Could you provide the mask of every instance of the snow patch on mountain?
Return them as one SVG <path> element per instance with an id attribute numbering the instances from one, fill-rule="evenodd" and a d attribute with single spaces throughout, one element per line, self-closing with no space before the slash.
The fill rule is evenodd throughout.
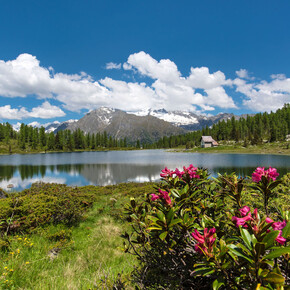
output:
<path id="1" fill-rule="evenodd" d="M 134 114 L 138 116 L 145 116 L 150 115 L 171 123 L 176 126 L 180 126 L 184 125 L 195 124 L 199 123 L 198 119 L 197 119 L 195 114 L 190 112 L 175 111 L 171 111 L 169 112 L 164 109 L 156 110 L 150 109 L 146 109 L 148 110 L 143 110 L 136 112 L 128 112 L 128 113 Z"/>

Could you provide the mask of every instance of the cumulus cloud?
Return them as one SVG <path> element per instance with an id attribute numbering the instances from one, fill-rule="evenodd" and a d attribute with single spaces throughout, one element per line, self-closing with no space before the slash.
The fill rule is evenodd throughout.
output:
<path id="1" fill-rule="evenodd" d="M 228 96 L 223 86 L 229 86 L 233 83 L 230 79 L 227 80 L 224 74 L 220 71 L 210 73 L 208 67 L 195 68 L 191 68 L 190 73 L 188 77 L 183 77 L 177 67 L 175 63 L 168 59 L 163 59 L 158 62 L 149 55 L 144 52 L 139 52 L 129 56 L 124 69 L 135 69 L 142 75 L 149 77 L 155 80 L 151 87 L 155 89 L 155 92 L 160 99 L 159 105 L 167 109 L 182 109 L 193 110 L 193 106 L 196 105 L 200 106 L 203 110 L 212 109 L 211 105 L 224 108 L 237 108 L 232 98 Z M 204 90 L 204 93 L 196 92 L 196 89 Z"/>
<path id="2" fill-rule="evenodd" d="M 174 62 L 168 59 L 157 60 L 145 52 L 141 51 L 130 55 L 125 63 L 117 64 L 112 62 L 106 64 L 106 69 L 118 69 L 131 70 L 136 74 L 149 78 L 153 81 L 149 85 L 144 82 L 115 80 L 106 76 L 100 80 L 95 80 L 89 75 L 84 72 L 74 74 L 56 73 L 52 67 L 44 68 L 37 58 L 29 54 L 21 54 L 16 59 L 8 61 L 0 61 L 0 96 L 9 98 L 14 97 L 24 98 L 28 96 L 45 100 L 43 104 L 28 111 L 25 107 L 13 108 L 9 105 L 0 107 L 0 117 L 7 119 L 42 118 L 52 118 L 66 115 L 60 107 L 68 110 L 78 112 L 83 109 L 92 110 L 101 106 L 108 106 L 125 110 L 135 111 L 146 108 L 164 108 L 168 110 L 174 110 L 178 109 L 195 111 L 211 111 L 218 107 L 228 109 L 237 108 L 235 101 L 228 93 L 228 88 L 234 89 L 242 95 L 243 106 L 248 107 L 254 111 L 274 110 L 281 106 L 289 101 L 290 90 L 289 86 L 290 80 L 283 75 L 272 75 L 272 80 L 268 82 L 264 81 L 254 82 L 254 78 L 249 76 L 248 70 L 242 69 L 236 71 L 238 78 L 233 80 L 226 77 L 222 71 L 210 72 L 208 67 L 191 67 L 188 75 L 183 76 Z M 52 99 L 61 103 L 59 107 L 53 106 L 46 100 Z"/>
<path id="3" fill-rule="evenodd" d="M 106 69 L 121 69 L 121 63 L 117 64 L 117 63 L 110 62 L 106 64 Z"/>
<path id="4" fill-rule="evenodd" d="M 0 107 L 0 119 L 8 119 L 21 120 L 27 118 L 35 118 L 48 119 L 58 117 L 62 117 L 66 115 L 59 107 L 51 105 L 49 102 L 45 101 L 41 106 L 35 107 L 30 111 L 28 111 L 25 107 L 17 108 L 13 108 L 9 105 L 4 106 Z"/>
<path id="5" fill-rule="evenodd" d="M 282 107 L 286 103 L 290 103 L 290 78 L 279 78 L 279 77 L 269 82 L 263 81 L 256 83 L 250 83 L 245 80 L 239 79 L 233 80 L 236 87 L 236 91 L 241 93 L 247 97 L 243 99 L 243 104 L 247 107 L 254 111 L 274 111 Z"/>

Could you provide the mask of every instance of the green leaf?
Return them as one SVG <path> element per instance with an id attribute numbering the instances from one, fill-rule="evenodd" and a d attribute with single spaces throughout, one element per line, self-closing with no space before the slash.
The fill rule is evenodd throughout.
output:
<path id="1" fill-rule="evenodd" d="M 268 187 L 271 191 L 273 189 L 281 183 L 283 182 L 280 180 L 279 180 L 272 182 Z"/>
<path id="2" fill-rule="evenodd" d="M 288 221 L 286 225 L 283 229 L 282 231 L 282 235 L 285 239 L 286 238 L 290 235 L 290 221 Z"/>
<path id="3" fill-rule="evenodd" d="M 231 252 L 237 256 L 238 256 L 245 259 L 246 260 L 252 264 L 254 263 L 253 259 L 249 258 L 251 257 L 246 256 L 246 254 L 238 247 L 232 244 L 231 244 L 227 246 Z"/>
<path id="4" fill-rule="evenodd" d="M 171 208 L 169 212 L 168 212 L 166 216 L 166 220 L 167 224 L 170 224 L 171 221 L 174 216 L 174 212 L 172 208 Z"/>
<path id="5" fill-rule="evenodd" d="M 264 244 L 265 242 L 265 248 L 266 250 L 272 246 L 274 245 L 275 240 L 278 236 L 279 235 L 279 231 L 273 231 L 269 233 L 265 235 L 265 236 L 262 241 Z"/>
<path id="6" fill-rule="evenodd" d="M 283 284 L 285 280 L 285 278 L 280 274 L 272 272 L 270 272 L 266 277 L 262 278 L 264 280 L 271 283 L 278 284 Z"/>
<path id="7" fill-rule="evenodd" d="M 158 219 L 163 222 L 167 221 L 165 219 L 165 215 L 163 214 L 164 213 L 159 211 L 157 214 Z"/>
<path id="8" fill-rule="evenodd" d="M 263 243 L 257 242 L 255 246 L 256 254 L 257 258 L 258 258 L 262 255 L 264 255 L 265 251 L 265 243 Z"/>
<path id="9" fill-rule="evenodd" d="M 241 235 L 243 240 L 248 248 L 248 249 L 252 250 L 253 247 L 252 242 L 252 238 L 250 234 L 246 229 L 240 228 Z"/>
<path id="10" fill-rule="evenodd" d="M 224 279 L 222 277 L 218 277 L 213 283 L 212 285 L 213 289 L 214 290 L 218 290 L 222 285 L 226 285 L 224 283 Z"/>
<path id="11" fill-rule="evenodd" d="M 180 196 L 179 192 L 175 189 L 174 189 L 170 191 L 172 195 L 176 198 L 179 198 Z"/>
<path id="12" fill-rule="evenodd" d="M 148 228 L 147 229 L 151 231 L 152 230 L 162 230 L 162 227 L 153 226 Z"/>
<path id="13" fill-rule="evenodd" d="M 174 219 L 174 221 L 173 219 L 169 225 L 168 225 L 170 228 L 177 224 L 182 222 L 184 220 L 180 219 Z"/>
<path id="14" fill-rule="evenodd" d="M 159 236 L 159 238 L 163 241 L 164 241 L 168 233 L 167 230 L 166 232 L 162 232 Z"/>
<path id="15" fill-rule="evenodd" d="M 195 276 L 203 275 L 204 276 L 209 275 L 215 272 L 215 269 L 213 269 L 209 267 L 205 267 L 203 268 L 199 268 L 194 271 L 193 274 Z"/>
<path id="16" fill-rule="evenodd" d="M 279 248 L 269 253 L 268 255 L 264 256 L 263 260 L 268 259 L 273 259 L 279 257 L 284 254 L 288 253 L 289 255 L 290 251 L 290 246 L 282 248 Z"/>

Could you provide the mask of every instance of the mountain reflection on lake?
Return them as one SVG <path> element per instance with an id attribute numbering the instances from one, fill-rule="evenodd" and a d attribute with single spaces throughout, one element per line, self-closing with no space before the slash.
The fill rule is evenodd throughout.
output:
<path id="1" fill-rule="evenodd" d="M 215 176 L 219 173 L 229 173 L 234 172 L 242 176 L 251 175 L 254 170 L 257 166 L 276 167 L 281 176 L 289 171 L 290 156 L 245 154 L 209 154 L 187 153 L 177 153 L 167 152 L 163 150 L 141 150 L 139 151 L 120 151 L 98 152 L 60 153 L 21 155 L 0 156 L 0 187 L 6 190 L 9 184 L 13 184 L 13 190 L 20 190 L 30 187 L 32 183 L 39 181 L 47 182 L 64 183 L 71 185 L 81 186 L 90 184 L 95 185 L 106 185 L 115 184 L 123 182 L 138 182 L 155 181 L 159 180 L 160 171 L 166 166 L 171 169 L 181 168 L 190 164 L 201 167 L 208 168 L 211 174 Z"/>

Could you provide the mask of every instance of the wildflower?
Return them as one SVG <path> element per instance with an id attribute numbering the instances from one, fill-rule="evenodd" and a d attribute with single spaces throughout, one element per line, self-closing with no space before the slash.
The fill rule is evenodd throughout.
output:
<path id="1" fill-rule="evenodd" d="M 246 216 L 249 211 L 250 211 L 250 207 L 246 206 L 242 207 L 244 208 L 239 209 L 240 213 L 241 213 L 242 217 Z"/>
<path id="2" fill-rule="evenodd" d="M 155 194 L 151 194 L 151 200 L 154 201 L 160 198 L 160 196 Z"/>
<path id="3" fill-rule="evenodd" d="M 169 196 L 168 192 L 164 191 L 163 191 L 160 189 L 158 189 L 159 193 L 160 193 L 159 195 L 153 194 L 151 194 L 151 200 L 154 201 L 161 198 L 165 200 L 164 201 L 167 203 L 165 204 L 171 205 L 172 202 Z"/>
<path id="4" fill-rule="evenodd" d="M 194 239 L 199 243 L 195 245 L 195 251 L 199 252 L 201 254 L 205 254 L 209 256 L 213 255 L 211 253 L 211 252 L 213 248 L 213 245 L 216 239 L 214 236 L 216 230 L 217 229 L 213 228 L 208 231 L 208 229 L 206 228 L 204 229 L 204 233 L 203 237 L 195 228 L 195 231 L 191 234 Z"/>
<path id="5" fill-rule="evenodd" d="M 235 216 L 232 217 L 232 221 L 236 224 L 237 227 L 241 226 L 247 228 L 248 226 L 247 227 L 246 222 L 251 220 L 252 218 L 251 212 L 247 212 L 249 213 L 245 216 L 241 218 L 239 218 Z"/>
<path id="6" fill-rule="evenodd" d="M 177 167 L 176 170 L 173 172 L 175 173 L 177 177 L 182 178 L 184 173 L 184 171 L 179 171 L 179 170 Z"/>
<path id="7" fill-rule="evenodd" d="M 171 170 L 166 167 L 162 170 L 160 171 L 163 172 L 159 175 L 164 178 L 171 177 L 172 177 L 172 176 L 174 173 L 175 172 Z"/>
<path id="8" fill-rule="evenodd" d="M 264 176 L 268 179 L 269 182 L 272 179 L 274 182 L 279 175 L 276 168 L 269 167 L 268 171 L 267 169 L 266 171 L 264 167 L 259 167 L 253 172 L 252 176 L 252 180 L 257 183 L 261 181 L 263 175 Z"/>
<path id="9" fill-rule="evenodd" d="M 24 264 L 28 265 L 30 263 L 28 261 Z"/>
<path id="10" fill-rule="evenodd" d="M 265 221 L 267 222 L 265 223 L 272 223 L 271 228 L 272 226 L 273 230 L 278 230 L 279 232 L 279 234 L 275 240 L 280 244 L 283 245 L 286 241 L 286 240 L 282 235 L 282 230 L 286 225 L 287 223 L 285 219 L 283 222 L 274 222 L 271 218 L 267 217 Z"/>
<path id="11" fill-rule="evenodd" d="M 286 241 L 286 240 L 282 235 L 282 231 L 280 231 L 278 236 L 275 240 L 280 244 L 283 245 Z"/>
<path id="12" fill-rule="evenodd" d="M 200 178 L 200 176 L 196 173 L 198 172 L 196 172 L 198 168 L 193 166 L 194 165 L 190 164 L 189 167 L 185 168 L 187 167 L 183 167 L 184 171 L 184 173 L 188 174 L 190 177 L 191 178 Z"/>

